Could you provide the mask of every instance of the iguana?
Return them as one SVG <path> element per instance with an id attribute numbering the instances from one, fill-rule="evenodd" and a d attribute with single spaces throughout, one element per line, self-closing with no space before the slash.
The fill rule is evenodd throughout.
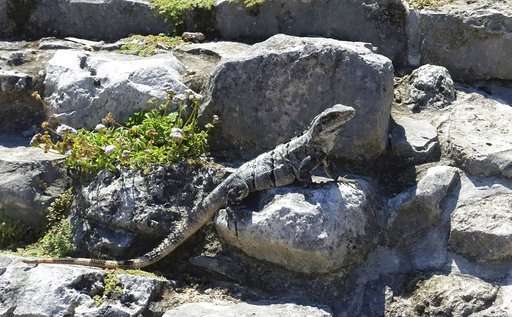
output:
<path id="1" fill-rule="evenodd" d="M 341 105 L 336 105 L 329 108 L 314 118 L 309 127 L 302 135 L 276 147 L 272 151 L 264 153 L 239 167 L 210 193 L 188 215 L 181 231 L 173 232 L 157 247 L 139 258 L 121 261 L 89 259 L 81 258 L 44 258 L 23 260 L 27 263 L 73 264 L 113 269 L 119 268 L 128 269 L 141 268 L 155 263 L 169 254 L 212 219 L 218 210 L 240 202 L 247 197 L 250 193 L 292 184 L 297 181 L 304 182 L 311 182 L 311 172 L 325 161 L 335 144 L 336 137 L 342 126 L 354 117 L 355 112 L 353 108 Z"/>

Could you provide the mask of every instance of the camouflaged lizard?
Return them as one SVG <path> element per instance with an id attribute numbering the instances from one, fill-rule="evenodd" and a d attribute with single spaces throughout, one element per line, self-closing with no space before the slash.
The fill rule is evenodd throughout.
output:
<path id="1" fill-rule="evenodd" d="M 155 263 L 169 254 L 211 220 L 220 209 L 239 203 L 251 193 L 268 189 L 292 184 L 297 181 L 302 182 L 311 182 L 311 172 L 325 161 L 335 144 L 336 137 L 342 126 L 354 117 L 355 112 L 353 108 L 341 105 L 336 105 L 329 108 L 314 118 L 309 128 L 301 136 L 294 138 L 288 142 L 277 146 L 274 150 L 262 154 L 238 168 L 209 194 L 200 204 L 191 211 L 183 225 L 183 229 L 172 233 L 157 247 L 139 258 L 121 261 L 74 258 L 60 258 L 35 259 L 23 260 L 27 263 L 71 264 L 114 269 L 118 268 L 129 269 L 141 268 Z"/>

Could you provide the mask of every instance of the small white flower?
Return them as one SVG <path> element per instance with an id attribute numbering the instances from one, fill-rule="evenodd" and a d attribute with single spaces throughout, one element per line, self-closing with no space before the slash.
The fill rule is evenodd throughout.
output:
<path id="1" fill-rule="evenodd" d="M 64 124 L 61 124 L 57 127 L 56 132 L 59 136 L 63 136 L 68 133 L 76 134 L 77 132 L 77 130 L 69 126 Z"/>
<path id="2" fill-rule="evenodd" d="M 179 94 L 175 96 L 174 99 L 178 102 L 183 102 L 187 100 L 187 96 L 184 94 Z"/>
<path id="3" fill-rule="evenodd" d="M 184 139 L 184 135 L 182 130 L 178 128 L 172 128 L 170 136 L 173 140 L 178 142 L 183 140 Z"/>
<path id="4" fill-rule="evenodd" d="M 103 149 L 106 155 L 107 153 L 107 155 L 113 153 L 116 149 L 117 148 L 113 145 L 107 145 L 109 146 L 105 146 Z"/>
<path id="5" fill-rule="evenodd" d="M 105 125 L 100 123 L 101 124 L 97 124 L 94 130 L 97 132 L 100 132 L 104 130 L 105 128 L 106 130 L 106 126 Z"/>

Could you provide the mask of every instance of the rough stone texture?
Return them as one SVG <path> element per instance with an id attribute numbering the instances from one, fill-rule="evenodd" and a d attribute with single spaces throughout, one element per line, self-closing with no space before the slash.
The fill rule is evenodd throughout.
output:
<path id="1" fill-rule="evenodd" d="M 489 311 L 485 314 L 480 314 L 491 306 L 496 299 L 498 292 L 498 288 L 477 278 L 467 275 L 433 275 L 427 279 L 418 282 L 411 295 L 394 303 L 386 310 L 386 316 L 474 316 L 503 317 L 508 316 L 502 311 Z"/>
<path id="2" fill-rule="evenodd" d="M 140 316 L 146 312 L 150 302 L 160 295 L 167 283 L 165 280 L 161 279 L 114 273 L 118 275 L 119 286 L 122 290 L 122 294 L 117 298 L 106 298 L 98 305 L 93 297 L 103 295 L 104 287 L 105 271 L 83 267 L 58 265 L 39 265 L 35 266 L 24 264 L 17 258 L 5 256 L 0 256 L 0 316 L 36 316 L 40 317 L 69 316 L 91 317 L 96 316 Z"/>
<path id="3" fill-rule="evenodd" d="M 312 118 L 327 108 L 339 103 L 354 107 L 357 112 L 356 117 L 344 127 L 343 131 L 339 136 L 333 154 L 338 158 L 353 160 L 375 158 L 386 148 L 391 103 L 393 95 L 393 67 L 389 59 L 371 52 L 366 44 L 345 42 L 319 38 L 302 38 L 283 35 L 277 35 L 264 42 L 254 45 L 250 53 L 221 62 L 210 81 L 202 111 L 202 120 L 207 121 L 215 114 L 219 115 L 221 122 L 212 134 L 212 149 L 219 151 L 229 151 L 231 155 L 240 155 L 248 158 L 269 150 L 303 132 Z"/>
<path id="4" fill-rule="evenodd" d="M 264 1 L 261 5 L 248 9 L 243 6 L 241 2 L 226 0 L 218 0 L 216 6 L 217 28 L 223 38 L 230 40 L 245 39 L 259 41 L 279 33 L 301 36 L 316 36 L 336 38 L 340 40 L 369 42 L 380 47 L 380 52 L 399 64 L 405 56 L 407 42 L 405 29 L 406 11 L 401 1 L 391 0 L 372 0 L 362 3 L 358 0 L 331 1 L 327 0 L 280 0 Z"/>
<path id="5" fill-rule="evenodd" d="M 375 218 L 372 200 L 373 193 L 370 186 L 365 181 L 355 181 L 349 184 L 331 182 L 311 188 L 295 187 L 284 187 L 263 192 L 248 208 L 237 208 L 234 213 L 241 216 L 236 225 L 225 210 L 220 212 L 216 220 L 217 231 L 223 240 L 253 257 L 281 265 L 290 270 L 306 273 L 322 273 L 348 269 L 362 261 L 373 244 L 376 234 Z"/>
<path id="6" fill-rule="evenodd" d="M 134 171 L 124 172 L 120 175 L 113 175 L 107 172 L 102 172 L 87 186 L 81 189 L 77 202 L 72 211 L 72 222 L 75 229 L 74 234 L 74 240 L 76 244 L 83 252 L 97 256 L 106 256 L 127 257 L 141 254 L 151 248 L 151 243 L 157 244 L 173 230 L 181 230 L 180 224 L 194 206 L 210 192 L 220 180 L 222 172 L 205 167 L 194 167 L 184 163 L 175 166 L 156 168 L 147 175 Z"/>
<path id="7" fill-rule="evenodd" d="M 163 17 L 159 17 L 151 7 L 149 1 L 143 0 L 44 0 L 34 1 L 2 0 L 0 3 L 15 5 L 13 13 L 8 14 L 9 22 L 16 22 L 16 34 L 9 32 L 0 33 L 0 37 L 4 37 L 23 34 L 30 37 L 37 38 L 48 36 L 75 36 L 89 39 L 114 40 L 133 34 L 158 34 L 172 31 L 173 26 L 165 21 Z"/>
<path id="8" fill-rule="evenodd" d="M 40 229 L 44 228 L 45 222 L 46 209 L 52 201 L 66 189 L 69 184 L 62 166 L 63 156 L 51 153 L 44 153 L 42 149 L 22 147 L 4 147 L 0 145 L 0 212 L 6 216 L 32 226 L 36 229 Z"/>
<path id="9" fill-rule="evenodd" d="M 8 5 L 8 0 L 0 0 L 0 38 L 5 38 L 12 35 L 15 29 L 15 25 L 13 21 L 9 18 L 7 13 Z"/>
<path id="10" fill-rule="evenodd" d="M 417 43 L 410 43 L 409 48 L 418 48 L 412 54 L 419 55 L 420 64 L 432 64 L 446 66 L 456 79 L 471 81 L 479 79 L 512 79 L 512 66 L 510 62 L 510 57 L 512 53 L 512 40 L 510 36 L 512 29 L 512 9 L 510 0 L 501 1 L 489 0 L 474 1 L 456 0 L 450 4 L 434 10 L 423 10 L 419 12 Z"/>
<path id="11" fill-rule="evenodd" d="M 424 65 L 413 71 L 409 77 L 407 77 L 406 92 L 407 96 L 405 102 L 412 111 L 419 111 L 426 108 L 437 109 L 443 108 L 451 104 L 456 98 L 454 83 L 449 72 L 445 67 L 432 65 Z"/>
<path id="12" fill-rule="evenodd" d="M 490 261 L 503 261 L 512 259 L 512 193 L 507 193 L 493 195 L 469 202 L 460 206 L 453 212 L 451 224 L 450 243 L 451 248 L 456 252 L 481 262 Z"/>
<path id="13" fill-rule="evenodd" d="M 56 52 L 53 58 L 49 61 L 45 82 L 46 92 L 46 100 L 49 106 L 49 111 L 62 122 L 76 128 L 83 127 L 94 128 L 108 112 L 112 113 L 115 119 L 122 122 L 135 112 L 148 109 L 155 106 L 147 103 L 151 98 L 164 99 L 169 91 L 180 93 L 186 90 L 186 86 L 180 81 L 184 66 L 171 54 L 158 55 L 146 58 L 110 53 L 90 53 L 73 50 L 61 50 Z"/>
<path id="14" fill-rule="evenodd" d="M 31 96 L 33 91 L 36 89 L 35 80 L 30 75 L 14 71 L 4 70 L 0 70 L 0 133 L 15 132 L 24 131 L 32 128 L 42 122 L 45 117 L 45 112 L 43 104 Z"/>
<path id="15" fill-rule="evenodd" d="M 275 317 L 329 317 L 334 316 L 329 312 L 320 308 L 291 304 L 247 303 L 213 302 L 199 302 L 197 303 L 191 303 L 182 305 L 165 313 L 163 317 L 266 317 L 270 316 Z"/>
<path id="16" fill-rule="evenodd" d="M 424 232 L 440 221 L 442 210 L 441 203 L 449 191 L 459 179 L 459 172 L 456 168 L 445 166 L 437 166 L 429 169 L 416 186 L 394 197 L 388 201 L 389 216 L 387 222 L 387 236 L 390 243 L 394 245 L 409 245 L 415 242 L 420 234 Z"/>
<path id="17" fill-rule="evenodd" d="M 512 107 L 476 91 L 467 93 L 459 92 L 459 97 L 454 103 L 453 109 L 447 117 L 438 127 L 439 136 L 443 152 L 467 172 L 472 175 L 489 176 L 500 176 L 512 178 L 512 128 L 510 122 L 512 122 Z"/>
<path id="18" fill-rule="evenodd" d="M 418 120 L 407 117 L 399 116 L 394 116 L 394 123 L 391 130 L 391 150 L 394 156 L 407 163 L 418 164 L 436 161 L 440 158 L 440 147 L 436 129 L 427 120 Z"/>
<path id="19" fill-rule="evenodd" d="M 221 42 L 213 42 L 197 44 L 187 44 L 179 46 L 174 51 L 175 56 L 185 65 L 187 70 L 183 80 L 185 84 L 195 91 L 202 92 L 206 89 L 207 82 L 215 70 L 216 67 L 222 60 L 238 56 L 243 55 L 250 51 L 251 46 L 246 44 L 231 42 Z"/>

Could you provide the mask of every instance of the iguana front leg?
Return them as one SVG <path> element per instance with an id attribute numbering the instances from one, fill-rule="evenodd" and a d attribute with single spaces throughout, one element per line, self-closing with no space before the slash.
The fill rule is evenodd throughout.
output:
<path id="1" fill-rule="evenodd" d="M 321 160 L 316 156 L 310 155 L 305 158 L 302 161 L 299 167 L 298 172 L 297 180 L 300 182 L 305 183 L 303 184 L 308 185 L 312 183 L 312 171 L 316 169 L 321 163 Z"/>

